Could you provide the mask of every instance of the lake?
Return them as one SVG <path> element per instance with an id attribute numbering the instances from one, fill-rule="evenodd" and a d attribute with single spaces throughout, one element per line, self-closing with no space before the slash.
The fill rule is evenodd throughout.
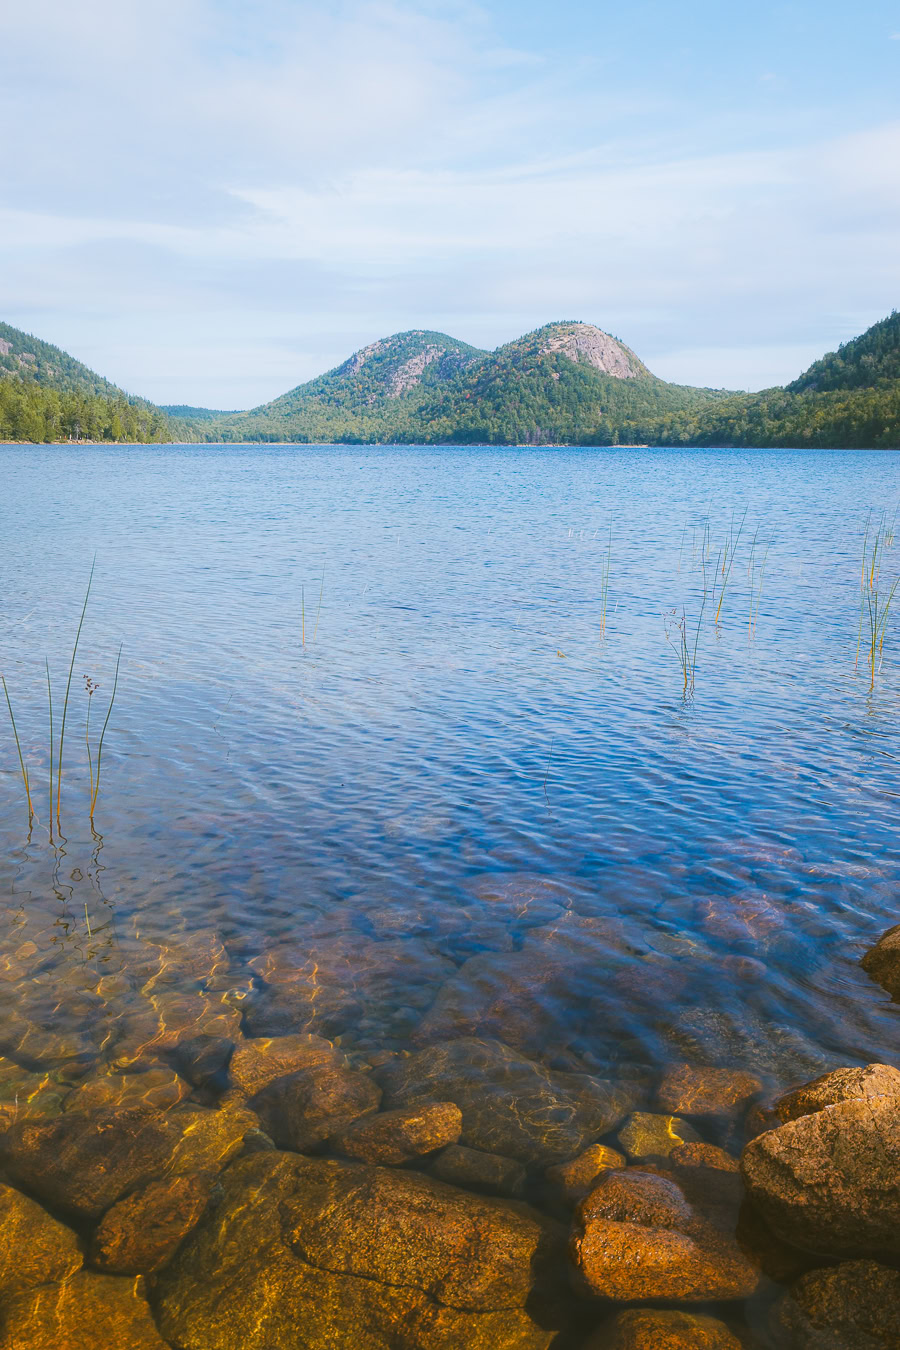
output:
<path id="1" fill-rule="evenodd" d="M 883 452 L 367 447 L 2 447 L 0 653 L 35 806 L 31 830 L 11 722 L 0 704 L 2 927 L 0 1114 L 7 1125 L 120 1104 L 214 1111 L 234 1100 L 226 1053 L 241 1038 L 314 1034 L 334 1043 L 352 1070 L 380 1079 L 388 1106 L 418 1099 L 405 1065 L 444 1075 L 428 1097 L 495 1093 L 533 1069 L 559 1094 L 579 1075 L 625 1090 L 628 1110 L 657 1112 L 659 1085 L 674 1064 L 722 1067 L 751 1075 L 759 1102 L 837 1066 L 896 1058 L 899 1006 L 859 968 L 860 956 L 897 917 L 900 612 L 889 615 L 873 681 L 860 614 L 864 536 L 879 538 L 881 605 L 900 567 L 891 527 L 900 492 L 897 456 Z M 517 1192 L 561 1218 L 543 1173 L 597 1138 L 619 1149 L 614 1126 L 522 1122 L 515 1139 L 467 1124 L 461 1142 L 518 1161 L 528 1174 Z M 57 741 L 73 644 L 94 556 L 96 560 L 66 711 L 59 830 L 51 804 L 46 657 Z M 702 1140 L 740 1152 L 738 1111 L 691 1119 Z M 91 829 L 91 782 L 121 643 L 121 662 Z M 97 1216 L 67 1200 L 56 1205 L 84 1236 Z M 490 1044 L 505 1066 L 457 1052 L 459 1039 Z M 725 1314 L 737 1327 L 763 1317 L 738 1299 Z M 207 1074 L 193 1060 L 223 1048 Z"/>

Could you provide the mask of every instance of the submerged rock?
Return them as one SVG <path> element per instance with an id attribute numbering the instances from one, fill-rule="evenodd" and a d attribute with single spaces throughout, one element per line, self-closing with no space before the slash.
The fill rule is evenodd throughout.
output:
<path id="1" fill-rule="evenodd" d="M 539 950 L 524 950 L 507 953 L 484 952 L 471 957 L 439 991 L 433 1004 L 414 1033 L 414 1041 L 419 1044 L 461 1036 L 496 1037 L 513 1046 L 529 1048 L 564 1029 L 571 1016 L 571 994 L 568 964 L 558 956 Z"/>
<path id="2" fill-rule="evenodd" d="M 569 1251 L 578 1286 L 595 1295 L 621 1301 L 660 1299 L 676 1302 L 700 1302 L 746 1298 L 755 1291 L 759 1275 L 731 1238 L 696 1214 L 678 1186 L 668 1178 L 630 1169 L 606 1174 L 578 1207 Z"/>
<path id="3" fill-rule="evenodd" d="M 674 1310 L 659 1310 L 631 1309 L 620 1313 L 588 1343 L 584 1350 L 742 1350 L 742 1343 L 720 1320 L 711 1317 Z"/>
<path id="4" fill-rule="evenodd" d="M 730 1117 L 739 1114 L 753 1096 L 761 1091 L 762 1085 L 758 1078 L 746 1072 L 708 1066 L 697 1066 L 685 1063 L 673 1066 L 668 1069 L 658 1090 L 658 1103 L 661 1109 L 677 1115 Z"/>
<path id="5" fill-rule="evenodd" d="M 860 1260 L 810 1272 L 799 1279 L 777 1304 L 772 1315 L 773 1331 L 794 1350 L 895 1350 L 900 1344 L 900 1272 L 868 1260 Z"/>
<path id="6" fill-rule="evenodd" d="M 693 1063 L 744 1069 L 753 1074 L 785 1081 L 798 1081 L 809 1075 L 821 1073 L 828 1067 L 823 1051 L 793 1029 L 769 1023 L 747 1006 L 735 1011 L 708 1007 L 691 1009 L 677 1016 L 675 1024 L 664 1033 L 678 1056 Z"/>
<path id="7" fill-rule="evenodd" d="M 377 1350 L 544 1350 L 553 1337 L 554 1319 L 540 1301 L 560 1239 L 553 1225 L 525 1206 L 470 1195 L 421 1174 L 282 1153 L 260 1153 L 236 1162 L 223 1177 L 224 1196 L 157 1279 L 162 1333 L 185 1350 L 293 1350 L 300 1335 L 307 1350 L 328 1350 L 345 1345 Z"/>
<path id="8" fill-rule="evenodd" d="M 151 1067 L 143 1071 L 123 1074 L 115 1071 L 96 1071 L 82 1080 L 67 1097 L 64 1108 L 68 1112 L 76 1111 L 92 1115 L 123 1107 L 150 1107 L 165 1110 L 183 1100 L 191 1090 L 189 1084 L 170 1068 Z"/>
<path id="9" fill-rule="evenodd" d="M 94 1266 L 109 1273 L 128 1274 L 150 1274 L 162 1268 L 198 1221 L 206 1208 L 213 1179 L 207 1175 L 188 1175 L 150 1181 L 113 1205 L 104 1216 L 95 1233 L 91 1249 L 91 1261 Z"/>
<path id="10" fill-rule="evenodd" d="M 82 1267 L 82 1255 L 75 1234 L 66 1226 L 58 1222 L 38 1204 L 10 1186 L 0 1184 L 0 1300 L 44 1282 L 64 1279 Z"/>
<path id="11" fill-rule="evenodd" d="M 251 1100 L 264 1130 L 279 1147 L 303 1152 L 309 1151 L 346 1128 L 359 1118 L 377 1110 L 381 1100 L 381 1091 L 370 1075 L 334 1064 L 324 1064 L 275 1079 Z"/>
<path id="12" fill-rule="evenodd" d="M 3 1304 L 0 1310 L 0 1350 L 170 1350 L 156 1327 L 144 1293 L 143 1280 L 80 1272 L 61 1283 L 47 1283 L 16 1296 Z"/>
<path id="13" fill-rule="evenodd" d="M 461 1112 L 455 1104 L 447 1102 L 433 1102 L 417 1107 L 406 1107 L 364 1116 L 345 1129 L 332 1140 L 332 1146 L 348 1157 L 374 1164 L 397 1165 L 409 1162 L 456 1142 L 463 1126 Z"/>
<path id="14" fill-rule="evenodd" d="M 314 1035 L 301 1034 L 287 1036 L 241 1039 L 232 1053 L 229 1069 L 231 1083 L 246 1096 L 251 1097 L 276 1079 L 304 1069 L 313 1069 L 323 1065 L 342 1065 L 346 1063 L 344 1056 L 331 1042 Z"/>
<path id="15" fill-rule="evenodd" d="M 639 1112 L 633 1112 L 617 1134 L 618 1141 L 630 1159 L 638 1161 L 655 1158 L 665 1158 L 676 1148 L 686 1143 L 700 1141 L 700 1136 L 690 1123 L 676 1116 Z"/>
<path id="16" fill-rule="evenodd" d="M 50 1122 L 19 1124 L 0 1136 L 0 1159 L 11 1178 L 52 1204 L 86 1217 L 99 1217 L 123 1192 L 160 1173 L 179 1139 L 179 1132 L 163 1112 L 128 1109 L 89 1117 L 76 1112 L 66 1114 Z"/>
<path id="17" fill-rule="evenodd" d="M 879 984 L 895 998 L 900 998 L 900 923 L 886 931 L 875 945 L 866 952 L 861 961 L 862 968 Z"/>
<path id="18" fill-rule="evenodd" d="M 384 1106 L 390 1108 L 439 1100 L 454 1102 L 462 1112 L 463 1126 L 459 1142 L 470 1147 L 516 1159 L 530 1165 L 545 1166 L 570 1158 L 620 1123 L 635 1096 L 628 1084 L 614 1084 L 588 1075 L 550 1071 L 498 1041 L 463 1038 L 434 1045 L 375 1072 L 384 1089 Z"/>
<path id="19" fill-rule="evenodd" d="M 900 1255 L 900 1094 L 841 1099 L 811 1114 L 802 1115 L 753 1139 L 744 1149 L 741 1161 L 742 1173 L 749 1195 L 777 1235 L 800 1248 L 831 1256 Z M 830 1095 L 821 1082 L 815 1089 L 819 1097 Z M 832 1095 L 839 1095 L 846 1087 L 837 1087 Z"/>
<path id="20" fill-rule="evenodd" d="M 246 1026 L 255 1037 L 307 1032 L 335 1035 L 357 1024 L 362 1016 L 384 1015 L 406 1006 L 420 1013 L 432 1002 L 435 988 L 455 972 L 455 965 L 418 937 L 377 942 L 360 933 L 349 931 L 312 939 L 305 945 L 277 947 L 250 962 L 252 970 L 267 984 L 245 1006 Z"/>
<path id="21" fill-rule="evenodd" d="M 48 1119 L 60 1113 L 71 1090 L 69 1083 L 59 1081 L 51 1072 L 37 1073 L 23 1069 L 18 1063 L 0 1056 L 0 1133 L 12 1125 L 30 1120 Z"/>
<path id="22" fill-rule="evenodd" d="M 576 1157 L 546 1169 L 545 1178 L 554 1193 L 568 1204 L 574 1204 L 588 1193 L 602 1174 L 608 1171 L 624 1168 L 627 1164 L 624 1155 L 604 1144 L 593 1144 Z"/>
<path id="23" fill-rule="evenodd" d="M 527 1175 L 525 1167 L 514 1159 L 487 1153 L 456 1144 L 451 1144 L 440 1153 L 431 1169 L 433 1175 L 450 1184 L 480 1192 L 513 1198 L 521 1196 L 524 1192 Z"/>

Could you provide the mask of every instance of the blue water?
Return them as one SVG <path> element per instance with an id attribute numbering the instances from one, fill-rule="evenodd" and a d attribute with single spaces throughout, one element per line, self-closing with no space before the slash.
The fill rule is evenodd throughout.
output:
<path id="1" fill-rule="evenodd" d="M 889 626 L 874 686 L 857 648 L 863 530 L 900 499 L 899 459 L 890 453 L 373 447 L 36 447 L 0 446 L 0 648 L 38 813 L 30 833 L 11 727 L 0 718 L 0 925 L 7 966 L 0 1002 L 39 1027 L 83 1031 L 101 1063 L 111 1059 L 140 982 L 103 979 L 127 968 L 137 942 L 176 943 L 199 929 L 225 942 L 232 989 L 260 992 L 260 956 L 300 950 L 355 992 L 317 1026 L 358 1055 L 411 1045 L 434 996 L 472 954 L 526 951 L 529 933 L 580 933 L 567 999 L 556 985 L 536 987 L 532 1052 L 615 1071 L 638 1065 L 652 1074 L 685 1055 L 678 1031 L 687 1011 L 712 1010 L 719 1019 L 710 1058 L 756 1070 L 771 1091 L 835 1065 L 896 1055 L 899 1008 L 858 969 L 859 954 L 897 917 L 900 606 Z M 49 841 L 46 657 L 50 660 L 58 724 L 74 634 L 94 553 L 97 562 L 69 700 L 59 840 Z M 676 625 L 683 612 L 692 650 L 706 577 L 710 588 L 729 536 L 736 547 L 718 625 L 708 598 L 697 639 L 695 689 L 684 696 Z M 104 747 L 94 833 L 89 827 L 84 674 L 100 683 L 90 709 L 94 755 L 122 642 L 121 675 Z M 329 972 L 362 945 L 385 956 L 377 975 Z M 218 1000 L 223 979 L 175 967 L 173 980 Z M 900 572 L 900 542 L 883 550 L 880 591 Z M 750 631 L 751 578 L 760 595 L 755 631 Z M 603 634 L 603 575 L 610 573 Z"/>

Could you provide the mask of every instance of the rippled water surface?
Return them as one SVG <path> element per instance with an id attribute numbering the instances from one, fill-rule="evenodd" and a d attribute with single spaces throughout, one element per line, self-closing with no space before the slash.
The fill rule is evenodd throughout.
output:
<path id="1" fill-rule="evenodd" d="M 2 1044 L 9 1083 L 0 1110 L 16 1111 L 15 1067 L 49 1074 L 59 1092 L 97 1072 L 153 1062 L 188 1034 L 314 1030 L 336 1039 L 358 1062 L 463 1034 L 498 1038 L 548 1065 L 653 1082 L 672 1060 L 747 1067 L 771 1090 L 842 1064 L 896 1056 L 898 1007 L 858 969 L 859 954 L 897 917 L 900 624 L 889 626 L 874 690 L 857 650 L 863 529 L 900 495 L 897 457 L 886 453 L 267 447 L 56 448 L 1 446 L 0 651 L 36 804 L 31 834 L 11 726 L 0 723 Z M 46 656 L 50 661 L 57 732 L 74 634 L 94 553 L 97 566 L 74 671 L 65 736 L 60 839 L 49 840 Z M 693 649 L 704 585 L 720 584 L 727 539 L 736 544 L 718 624 L 709 598 L 697 637 L 695 694 L 685 699 L 677 649 L 682 612 Z M 90 706 L 94 755 L 122 642 L 121 676 L 104 746 L 94 834 L 90 831 L 85 674 L 100 684 Z M 900 540 L 883 552 L 882 583 L 900 573 Z M 759 604 L 751 633 L 751 582 Z"/>

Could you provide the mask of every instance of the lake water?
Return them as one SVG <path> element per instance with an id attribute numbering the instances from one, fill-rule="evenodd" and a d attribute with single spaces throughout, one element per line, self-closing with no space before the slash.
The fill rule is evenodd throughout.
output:
<path id="1" fill-rule="evenodd" d="M 0 802 L 2 1109 L 17 1111 L 16 1066 L 64 1093 L 97 1076 L 168 1062 L 180 1037 L 313 1031 L 333 1039 L 362 1067 L 459 1035 L 498 1038 L 546 1066 L 640 1084 L 647 1105 L 667 1065 L 684 1060 L 750 1070 L 768 1094 L 839 1065 L 897 1058 L 898 1006 L 858 968 L 860 954 L 897 918 L 900 608 L 889 624 L 874 685 L 858 645 L 863 536 L 900 498 L 897 456 L 886 453 L 380 447 L 0 447 L 0 653 L 35 800 L 32 832 L 6 706 L 0 707 Z M 60 838 L 50 833 L 46 657 L 50 661 L 57 735 L 72 643 L 94 554 L 93 584 L 74 669 L 65 736 Z M 104 745 L 94 831 L 90 830 L 85 674 L 100 685 L 90 704 L 94 756 L 122 643 L 121 674 Z M 686 697 L 678 653 L 682 613 L 697 668 Z M 881 596 L 900 570 L 900 541 L 881 550 Z M 740 1149 L 724 1126 L 703 1136 Z"/>

